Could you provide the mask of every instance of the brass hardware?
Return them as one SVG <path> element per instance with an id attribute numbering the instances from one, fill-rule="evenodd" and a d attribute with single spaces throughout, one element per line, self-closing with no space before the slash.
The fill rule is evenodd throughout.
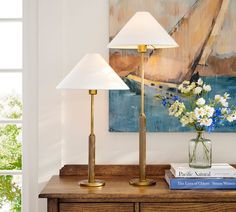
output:
<path id="1" fill-rule="evenodd" d="M 138 45 L 138 52 L 141 53 L 146 53 L 147 51 L 147 45 Z"/>
<path id="2" fill-rule="evenodd" d="M 100 187 L 105 185 L 105 181 L 99 180 L 95 180 L 94 182 L 90 182 L 87 180 L 84 180 L 80 181 L 80 186 L 87 187 Z"/>
<path id="3" fill-rule="evenodd" d="M 92 95 L 96 95 L 97 94 L 97 90 L 89 90 L 89 94 Z"/>
<path id="4" fill-rule="evenodd" d="M 91 112 L 90 110 L 91 115 L 91 119 L 90 124 L 91 124 L 90 128 L 91 126 L 90 133 L 90 137 L 94 137 L 94 141 L 95 140 L 94 129 L 94 95 L 97 95 L 97 90 L 89 90 L 89 94 L 91 95 Z"/>
<path id="5" fill-rule="evenodd" d="M 98 94 L 97 93 L 97 90 L 89 90 L 89 94 L 91 95 L 91 122 L 89 140 L 89 149 L 88 168 L 88 180 L 83 180 L 79 182 L 80 186 L 93 187 L 97 187 L 104 186 L 105 184 L 105 182 L 101 180 L 96 180 L 95 177 L 95 143 L 94 124 L 94 95 Z"/>
<path id="6" fill-rule="evenodd" d="M 156 185 L 156 182 L 155 181 L 151 179 L 147 179 L 143 180 L 143 181 L 138 178 L 133 178 L 135 179 L 132 179 L 129 181 L 130 185 L 137 186 L 151 186 Z"/>
<path id="7" fill-rule="evenodd" d="M 144 110 L 144 54 L 147 50 L 147 46 L 145 45 L 139 45 L 138 48 L 138 52 L 141 53 L 141 90 L 140 107 L 139 126 L 139 179 L 131 179 L 129 183 L 132 185 L 137 186 L 148 186 L 155 185 L 156 183 L 154 180 L 150 179 L 146 179 L 146 116 Z"/>

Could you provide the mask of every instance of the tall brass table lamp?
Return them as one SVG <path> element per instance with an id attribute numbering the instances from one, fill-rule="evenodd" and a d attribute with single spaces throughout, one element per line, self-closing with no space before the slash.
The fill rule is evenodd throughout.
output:
<path id="1" fill-rule="evenodd" d="M 88 170 L 88 179 L 79 182 L 80 186 L 97 187 L 105 185 L 104 181 L 95 179 L 95 145 L 94 122 L 94 97 L 97 93 L 97 90 L 128 90 L 129 88 L 99 54 L 86 54 L 79 62 L 65 78 L 61 81 L 57 87 L 59 89 L 83 89 L 88 90 L 91 97 L 91 126 L 89 138 L 89 147 Z"/>
<path id="2" fill-rule="evenodd" d="M 141 98 L 140 105 L 139 128 L 139 178 L 130 180 L 130 185 L 143 186 L 149 186 L 157 184 L 154 180 L 146 178 L 146 118 L 144 110 L 144 55 L 147 51 L 148 48 L 153 49 L 178 47 L 178 44 L 174 40 L 156 20 L 150 13 L 146 12 L 137 12 L 126 24 L 108 45 L 108 48 L 121 49 L 136 49 L 141 55 Z"/>

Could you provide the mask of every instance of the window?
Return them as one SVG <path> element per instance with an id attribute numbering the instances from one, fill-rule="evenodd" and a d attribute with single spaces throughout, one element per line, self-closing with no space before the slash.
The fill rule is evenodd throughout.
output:
<path id="1" fill-rule="evenodd" d="M 23 44 L 22 37 L 22 26 L 23 22 L 22 15 L 22 0 L 0 0 L 0 212 L 7 212 L 12 211 L 16 212 L 21 211 L 21 203 L 22 171 L 22 73 L 23 67 L 22 48 Z"/>

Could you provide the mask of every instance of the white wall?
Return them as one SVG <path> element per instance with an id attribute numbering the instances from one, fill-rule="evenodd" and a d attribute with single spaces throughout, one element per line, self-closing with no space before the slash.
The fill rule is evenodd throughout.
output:
<path id="1" fill-rule="evenodd" d="M 55 89 L 62 76 L 62 17 L 62 1 L 58 0 L 39 0 L 38 3 L 38 192 L 40 192 L 52 175 L 58 174 L 61 166 L 61 112 L 61 93 Z M 46 200 L 39 199 L 38 212 L 46 211 Z"/>
<path id="2" fill-rule="evenodd" d="M 39 175 L 39 191 L 43 187 L 50 176 L 57 173 L 61 164 L 68 164 L 72 163 L 85 164 L 87 163 L 89 124 L 89 107 L 90 101 L 87 91 L 63 91 L 62 93 L 54 88 L 57 84 L 86 53 L 99 52 L 108 60 L 108 50 L 106 46 L 108 45 L 109 0 L 39 0 L 39 72 L 38 81 L 39 109 L 38 113 L 39 117 L 39 148 L 38 159 L 39 167 L 38 171 Z M 108 133 L 108 92 L 99 92 L 95 99 L 95 128 L 97 139 L 96 148 L 97 164 L 133 164 L 138 163 L 138 133 Z M 180 162 L 187 161 L 187 148 L 188 140 L 194 136 L 194 134 L 188 133 L 148 133 L 147 138 L 147 163 L 161 163 Z M 215 162 L 223 162 L 236 163 L 236 158 L 235 154 L 236 144 L 235 134 L 219 133 L 209 135 L 213 142 L 213 158 Z M 45 201 L 39 203 L 39 212 L 46 211 Z"/>
<path id="3" fill-rule="evenodd" d="M 23 110 L 23 154 L 23 198 L 23 203 L 22 207 L 24 212 L 37 211 L 38 204 L 38 136 L 38 24 L 37 26 L 38 18 L 38 4 L 37 0 L 24 0 L 24 4 L 23 15 L 24 19 L 23 30 L 24 34 L 23 39 L 24 46 L 23 51 L 23 62 L 24 66 L 23 73 L 23 101 L 24 105 Z"/>

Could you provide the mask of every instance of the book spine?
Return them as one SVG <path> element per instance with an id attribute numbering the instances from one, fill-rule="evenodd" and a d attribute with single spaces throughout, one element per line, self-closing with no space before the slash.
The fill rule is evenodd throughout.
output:
<path id="1" fill-rule="evenodd" d="M 231 171 L 227 172 L 226 171 L 222 171 L 216 170 L 218 171 L 210 170 L 202 171 L 195 170 L 197 171 L 189 170 L 175 170 L 171 168 L 170 170 L 175 177 L 190 178 L 207 178 L 205 177 L 211 178 L 209 177 L 218 178 L 236 178 L 236 173 L 235 171 Z"/>
<path id="2" fill-rule="evenodd" d="M 184 178 L 179 179 L 169 178 L 169 185 L 170 189 L 176 189 L 174 190 L 183 189 L 236 189 L 236 179 L 182 179 Z"/>

